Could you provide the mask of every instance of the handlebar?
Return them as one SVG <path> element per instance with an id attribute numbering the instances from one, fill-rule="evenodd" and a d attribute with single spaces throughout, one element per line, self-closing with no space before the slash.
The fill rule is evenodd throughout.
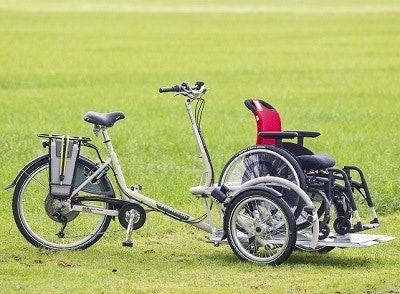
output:
<path id="1" fill-rule="evenodd" d="M 180 92 L 181 90 L 181 85 L 174 85 L 176 86 L 168 87 L 160 87 L 159 90 L 160 93 L 171 92 Z"/>
<path id="2" fill-rule="evenodd" d="M 182 95 L 195 99 L 199 97 L 206 92 L 206 88 L 204 86 L 204 82 L 199 81 L 197 82 L 196 82 L 194 87 L 192 87 L 186 82 L 182 82 L 184 83 L 176 85 L 169 87 L 160 87 L 159 90 L 160 93 L 171 92 L 175 92 L 176 94 L 174 95 Z"/>

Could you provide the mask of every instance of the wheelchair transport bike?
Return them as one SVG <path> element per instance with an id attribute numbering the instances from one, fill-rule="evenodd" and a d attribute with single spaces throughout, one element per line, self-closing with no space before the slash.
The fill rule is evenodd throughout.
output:
<path id="1" fill-rule="evenodd" d="M 316 155 L 302 145 L 303 137 L 317 137 L 317 132 L 285 132 L 280 130 L 280 120 L 274 119 L 268 123 L 269 117 L 260 115 L 261 111 L 274 109 L 264 101 L 253 99 L 246 100 L 246 106 L 252 110 L 258 120 L 257 144 L 240 151 L 230 159 L 224 168 L 218 183 L 214 183 L 214 172 L 209 152 L 202 134 L 200 125 L 205 102 L 203 96 L 206 92 L 204 82 L 197 82 L 194 86 L 184 83 L 175 86 L 159 88 L 159 93 L 170 92 L 183 97 L 185 105 L 205 170 L 202 174 L 199 186 L 190 188 L 191 194 L 204 204 L 205 213 L 199 217 L 194 217 L 142 194 L 141 185 L 137 184 L 128 187 L 108 131 L 116 122 L 126 117 L 122 112 L 99 113 L 87 112 L 83 120 L 93 125 L 94 134 L 103 138 L 107 155 L 105 159 L 89 137 L 48 134 L 39 134 L 44 148 L 48 149 L 47 153 L 34 159 L 23 167 L 13 181 L 5 189 L 14 188 L 12 207 L 15 223 L 25 239 L 35 246 L 51 249 L 86 249 L 95 243 L 104 235 L 112 220 L 117 219 L 127 234 L 121 245 L 133 247 L 132 232 L 144 226 L 147 213 L 154 211 L 162 213 L 171 218 L 194 226 L 209 233 L 209 241 L 216 246 L 227 242 L 238 257 L 246 261 L 276 265 L 285 261 L 296 247 L 306 250 L 323 252 L 335 247 L 364 247 L 395 239 L 391 236 L 358 234 L 357 232 L 374 227 L 379 224 L 363 174 L 359 168 L 349 166 L 341 170 L 333 168 L 334 160 L 327 156 Z M 360 192 L 372 210 L 373 219 L 370 224 L 362 225 L 353 194 L 354 189 Z M 85 156 L 83 151 L 91 149 L 97 154 L 96 162 Z M 361 182 L 354 181 L 349 173 L 354 171 L 359 172 Z M 298 138 L 298 143 L 283 142 L 282 138 Z M 334 232 L 329 231 L 332 215 L 336 217 L 333 222 Z M 114 184 L 109 177 L 110 173 L 114 175 Z M 352 224 L 354 216 L 356 224 Z"/>

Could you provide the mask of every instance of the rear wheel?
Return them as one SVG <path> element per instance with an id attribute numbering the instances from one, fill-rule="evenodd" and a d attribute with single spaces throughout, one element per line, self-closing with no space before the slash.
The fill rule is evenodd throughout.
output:
<path id="1" fill-rule="evenodd" d="M 239 258 L 243 260 L 258 263 L 277 265 L 283 262 L 289 257 L 295 246 L 297 232 L 295 219 L 292 212 L 286 202 L 264 189 L 259 189 L 254 187 L 237 195 L 229 205 L 224 217 L 224 227 L 230 247 Z"/>
<path id="2" fill-rule="evenodd" d="M 49 157 L 44 157 L 27 168 L 25 172 L 18 181 L 13 196 L 13 215 L 18 228 L 22 234 L 29 242 L 35 246 L 53 249 L 84 249 L 92 245 L 100 239 L 110 224 L 111 216 L 73 211 L 69 209 L 69 201 L 52 197 L 49 190 Z M 94 183 L 90 183 L 83 188 L 81 192 L 85 192 L 85 195 L 94 195 L 106 197 L 114 197 L 114 195 L 110 181 L 106 176 L 104 176 Z M 86 179 L 88 174 L 96 169 L 96 165 L 85 157 L 79 156 L 76 163 L 76 173 L 74 185 L 76 188 Z M 88 204 L 111 209 L 108 204 L 100 202 L 91 202 L 86 204 Z"/>

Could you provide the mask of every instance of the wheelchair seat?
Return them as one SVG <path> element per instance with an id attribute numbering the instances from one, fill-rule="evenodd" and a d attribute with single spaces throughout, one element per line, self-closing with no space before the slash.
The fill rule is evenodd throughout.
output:
<path id="1" fill-rule="evenodd" d="M 327 155 L 317 155 L 313 154 L 315 155 L 301 155 L 296 157 L 303 169 L 308 170 L 312 169 L 319 170 L 324 170 L 328 168 L 332 167 L 335 165 L 335 161 L 331 156 Z"/>
<path id="2" fill-rule="evenodd" d="M 305 136 L 313 138 L 319 136 L 320 132 L 310 131 L 283 131 L 280 116 L 276 109 L 273 106 L 262 100 L 256 99 L 247 99 L 244 103 L 247 108 L 254 114 L 257 126 L 257 131 L 256 144 L 261 145 L 270 145 L 285 149 L 295 157 L 303 169 L 304 170 L 323 170 L 335 166 L 335 161 L 331 156 L 315 154 L 303 145 Z M 297 144 L 290 142 L 283 142 L 283 139 L 293 139 L 297 137 Z"/>

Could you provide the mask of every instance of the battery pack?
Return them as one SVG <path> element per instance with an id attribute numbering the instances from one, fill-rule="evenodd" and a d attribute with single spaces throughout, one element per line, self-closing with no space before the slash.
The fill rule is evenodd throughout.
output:
<path id="1" fill-rule="evenodd" d="M 50 142 L 50 186 L 51 196 L 54 198 L 67 198 L 71 195 L 74 181 L 76 160 L 78 156 L 79 152 L 79 144 L 75 141 L 70 139 L 69 136 L 62 136 Z"/>

